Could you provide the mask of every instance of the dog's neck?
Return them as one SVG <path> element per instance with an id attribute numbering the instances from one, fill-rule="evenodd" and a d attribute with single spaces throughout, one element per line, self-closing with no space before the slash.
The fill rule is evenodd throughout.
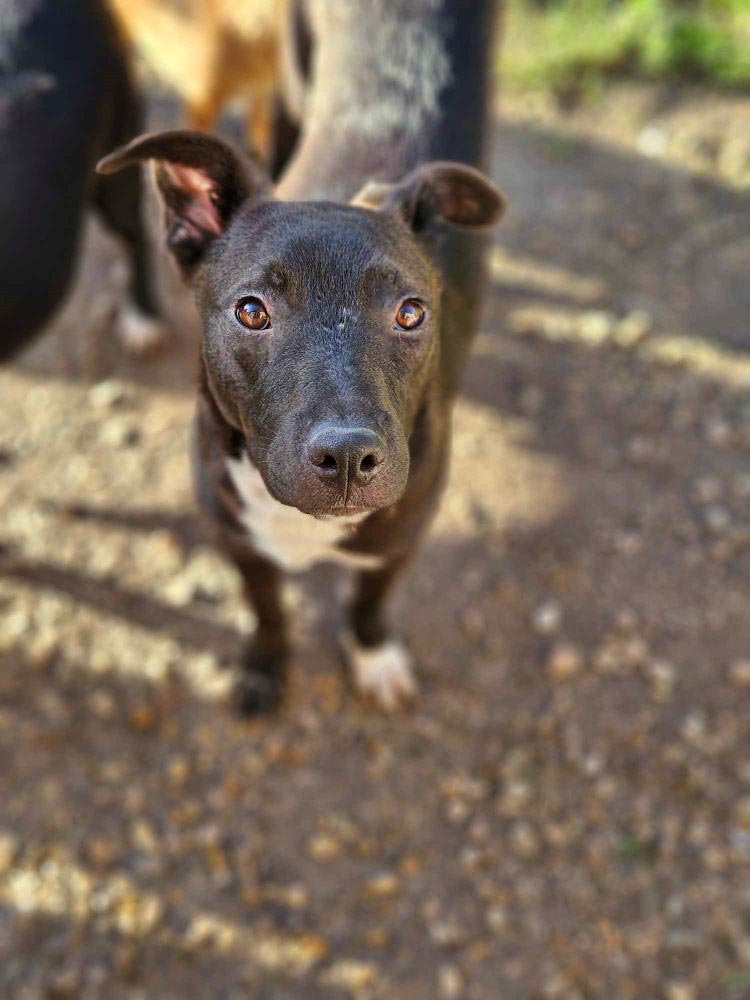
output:
<path id="1" fill-rule="evenodd" d="M 468 5 L 449 0 L 374 0 L 364 5 L 345 0 L 307 0 L 305 8 L 312 36 L 314 54 L 301 145 L 278 187 L 279 196 L 289 200 L 308 199 L 349 200 L 367 179 L 395 180 L 426 159 L 455 159 L 481 165 L 494 38 L 495 0 L 474 0 Z"/>

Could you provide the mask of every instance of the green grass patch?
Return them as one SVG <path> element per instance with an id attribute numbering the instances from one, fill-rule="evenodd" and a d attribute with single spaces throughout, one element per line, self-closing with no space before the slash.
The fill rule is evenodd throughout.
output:
<path id="1" fill-rule="evenodd" d="M 731 973 L 724 977 L 723 982 L 723 986 L 725 990 L 729 991 L 730 995 L 735 996 L 742 994 L 746 995 L 750 988 L 750 971 L 741 971 Z"/>
<path id="2" fill-rule="evenodd" d="M 750 91 L 750 0 L 507 0 L 504 44 L 501 59 L 503 75 L 513 84 L 526 88 L 552 88 L 560 97 L 573 96 L 599 85 L 607 75 L 631 75 L 659 79 L 703 81 L 725 87 Z"/>

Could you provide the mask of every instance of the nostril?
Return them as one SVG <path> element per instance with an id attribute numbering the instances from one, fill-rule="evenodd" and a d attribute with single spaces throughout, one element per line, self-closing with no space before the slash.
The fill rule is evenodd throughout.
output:
<path id="1" fill-rule="evenodd" d="M 324 450 L 312 450 L 309 454 L 309 460 L 312 465 L 316 467 L 318 474 L 327 478 L 338 475 L 339 466 L 336 458 L 330 451 Z"/>
<path id="2" fill-rule="evenodd" d="M 373 454 L 367 454 L 360 462 L 360 472 L 365 473 L 371 472 L 376 468 L 379 463 L 377 457 Z"/>

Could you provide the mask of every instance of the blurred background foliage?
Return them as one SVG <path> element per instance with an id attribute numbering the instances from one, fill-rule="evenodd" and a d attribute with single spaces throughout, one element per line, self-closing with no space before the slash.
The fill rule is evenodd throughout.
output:
<path id="1" fill-rule="evenodd" d="M 606 77 L 624 75 L 661 79 L 701 81 L 750 92 L 750 0 L 508 0 L 502 72 L 509 83 L 524 87 L 551 88 L 561 99 L 573 98 L 599 86 Z"/>

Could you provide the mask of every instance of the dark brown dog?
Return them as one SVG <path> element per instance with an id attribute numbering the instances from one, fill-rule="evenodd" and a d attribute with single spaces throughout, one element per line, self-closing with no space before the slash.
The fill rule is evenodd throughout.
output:
<path id="1" fill-rule="evenodd" d="M 423 106 L 407 107 L 407 98 L 426 83 L 404 76 L 402 93 L 384 70 L 388 52 L 372 53 L 349 73 L 369 71 L 374 122 L 357 127 L 350 110 L 331 122 L 330 143 L 322 139 L 318 115 L 336 113 L 350 40 L 337 34 L 333 53 L 327 36 L 316 34 L 314 4 L 310 29 L 318 52 L 310 108 L 298 154 L 278 188 L 278 201 L 267 178 L 218 140 L 191 131 L 145 136 L 107 157 L 99 167 L 106 174 L 138 162 L 153 161 L 166 215 L 167 243 L 194 292 L 204 327 L 197 437 L 199 494 L 219 525 L 221 541 L 239 567 L 259 621 L 240 687 L 242 708 L 254 711 L 277 705 L 282 692 L 288 645 L 279 589 L 282 572 L 300 570 L 321 559 L 346 563 L 358 571 L 359 581 L 345 643 L 356 687 L 390 709 L 414 694 L 415 683 L 406 649 L 391 637 L 381 615 L 384 597 L 430 521 L 446 468 L 452 398 L 475 320 L 481 281 L 481 230 L 497 222 L 505 208 L 501 194 L 477 169 L 461 163 L 424 161 L 431 149 L 480 149 L 485 95 L 488 8 L 480 2 L 450 21 L 463 5 L 426 2 L 405 4 L 397 30 L 429 47 L 437 79 Z M 359 44 L 372 44 L 383 25 L 367 24 L 371 6 L 351 4 L 361 12 Z M 459 84 L 466 100 L 467 137 L 450 117 Z M 352 101 L 365 81 L 346 80 Z M 386 20 L 399 14 L 395 3 L 379 10 Z M 334 2 L 325 11 L 348 18 L 344 6 Z M 469 62 L 462 47 L 471 41 L 476 47 Z M 383 156 L 383 140 L 399 141 Z M 378 108 L 379 88 L 389 109 Z M 476 37 L 462 37 L 471 22 Z"/>
<path id="2" fill-rule="evenodd" d="M 108 183 L 95 176 L 94 163 L 107 150 L 131 137 L 141 126 L 140 104 L 129 75 L 123 46 L 103 0 L 2 0 L 0 7 L 0 343 L 0 361 L 27 344 L 57 308 L 71 281 L 85 209 L 94 208 L 111 231 L 125 243 L 132 266 L 129 302 L 120 316 L 119 328 L 126 346 L 137 351 L 156 345 L 162 333 L 158 306 L 151 287 L 148 243 L 141 217 L 141 181 L 137 174 L 124 175 Z"/>

